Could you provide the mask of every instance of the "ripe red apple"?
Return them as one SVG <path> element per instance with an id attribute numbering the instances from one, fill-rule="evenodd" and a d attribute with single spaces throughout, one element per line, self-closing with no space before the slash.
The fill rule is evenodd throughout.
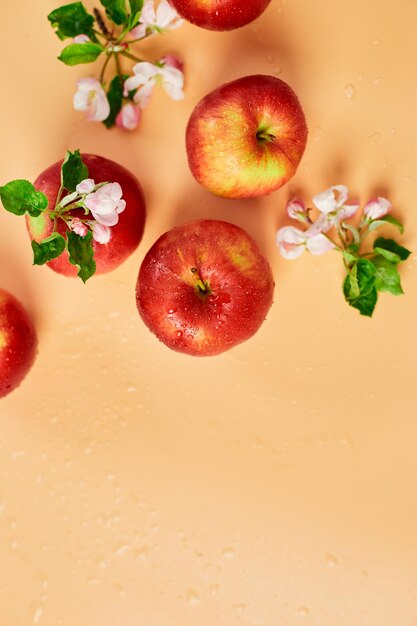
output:
<path id="1" fill-rule="evenodd" d="M 246 198 L 262 196 L 278 189 L 294 175 L 305 149 L 308 131 L 304 114 L 296 94 L 285 82 L 272 76 L 255 75 L 241 78 L 220 87 L 203 98 L 193 111 L 186 130 L 186 145 L 189 164 L 192 173 L 198 182 L 216 195 L 229 198 Z"/>
<path id="2" fill-rule="evenodd" d="M 28 314 L 20 302 L 13 295 L 0 288 L 0 397 L 5 396 L 16 388 L 22 381 L 32 366 L 37 352 L 37 336 L 32 322 Z"/>
<path id="3" fill-rule="evenodd" d="M 235 29 L 244 26 L 259 17 L 269 4 L 271 0 L 170 0 L 171 4 L 184 19 L 196 25 L 210 30 L 223 31 Z"/>
<path id="4" fill-rule="evenodd" d="M 126 207 L 119 217 L 119 222 L 111 228 L 112 235 L 110 240 L 107 244 L 93 243 L 96 266 L 96 273 L 104 273 L 113 270 L 131 255 L 137 247 L 142 238 L 146 215 L 146 210 L 143 192 L 139 182 L 133 174 L 120 165 L 106 158 L 89 154 L 81 154 L 82 158 L 89 170 L 89 177 L 98 182 L 117 182 L 121 185 L 126 203 Z M 36 189 L 43 192 L 48 198 L 50 208 L 54 208 L 60 184 L 61 168 L 62 160 L 52 165 L 39 175 L 34 184 Z M 46 214 L 41 214 L 38 218 L 27 217 L 27 223 L 30 236 L 38 242 L 51 235 L 53 223 Z M 47 263 L 54 271 L 69 276 L 77 276 L 77 268 L 69 262 L 67 250 L 59 257 Z M 58 223 L 58 232 L 65 236 L 67 227 L 61 219 Z M 74 217 L 84 215 L 84 211 L 79 209 L 71 212 Z"/>
<path id="5" fill-rule="evenodd" d="M 242 229 L 230 223 L 214 220 L 199 220 L 174 228 L 160 237 L 148 252 L 141 266 L 136 287 L 136 296 L 139 313 L 150 330 L 171 349 L 195 356 L 206 356 L 219 354 L 248 339 L 259 329 L 272 303 L 274 284 L 270 266 L 251 237 Z"/>

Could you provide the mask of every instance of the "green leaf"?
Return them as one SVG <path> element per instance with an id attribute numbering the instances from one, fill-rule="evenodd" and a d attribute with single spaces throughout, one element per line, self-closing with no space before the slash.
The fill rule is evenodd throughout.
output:
<path id="1" fill-rule="evenodd" d="M 10 182 L 0 188 L 0 197 L 4 207 L 8 211 L 16 215 L 24 215 L 26 212 L 33 217 L 39 216 L 41 212 L 48 207 L 48 199 L 42 192 L 36 191 L 32 183 L 26 180 L 19 179 Z"/>
<path id="2" fill-rule="evenodd" d="M 390 215 L 383 216 L 384 217 L 371 221 L 368 228 L 368 232 L 371 232 L 379 227 L 384 225 L 389 224 L 395 227 L 399 230 L 401 234 L 404 232 L 404 228 L 401 222 L 396 219 Z"/>
<path id="3" fill-rule="evenodd" d="M 138 13 L 140 13 L 143 7 L 144 1 L 145 0 L 129 0 L 130 11 L 132 16 L 134 16 Z"/>
<path id="4" fill-rule="evenodd" d="M 62 40 L 69 37 L 74 37 L 83 33 L 95 40 L 93 29 L 94 17 L 88 13 L 80 1 L 60 7 L 53 11 L 48 15 L 48 19 L 55 30 L 58 37 Z"/>
<path id="5" fill-rule="evenodd" d="M 125 0 L 100 0 L 101 4 L 105 7 L 105 11 L 108 18 L 116 24 L 121 25 L 125 24 L 128 20 L 128 16 L 126 10 Z"/>
<path id="6" fill-rule="evenodd" d="M 50 235 L 50 236 L 39 243 L 33 240 L 31 243 L 34 254 L 34 258 L 33 265 L 42 265 L 61 255 L 65 249 L 66 245 L 65 239 L 59 233 L 55 232 Z"/>
<path id="7" fill-rule="evenodd" d="M 103 122 L 107 128 L 111 128 L 115 123 L 116 118 L 122 106 L 123 96 L 123 86 L 126 76 L 120 77 L 116 75 L 113 79 L 110 85 L 107 95 L 110 106 L 110 112 L 108 117 Z"/>
<path id="8" fill-rule="evenodd" d="M 143 0 L 129 0 L 130 10 L 131 14 L 128 21 L 127 28 L 130 32 L 139 22 L 140 17 L 144 2 Z"/>
<path id="9" fill-rule="evenodd" d="M 374 243 L 374 250 L 386 258 L 395 262 L 402 261 L 407 259 L 412 252 L 398 244 L 392 239 L 386 239 L 381 237 L 376 239 Z M 399 257 L 398 261 L 393 261 L 395 260 L 388 257 L 390 257 L 389 253 L 398 257 Z"/>
<path id="10" fill-rule="evenodd" d="M 67 65 L 72 66 L 80 64 L 84 64 L 94 62 L 103 51 L 102 47 L 98 44 L 86 42 L 88 43 L 74 44 L 70 44 L 64 48 L 58 58 L 60 60 Z"/>
<path id="11" fill-rule="evenodd" d="M 400 295 L 404 293 L 401 284 L 400 276 L 396 264 L 391 262 L 382 256 L 377 256 L 372 259 L 372 261 L 376 268 L 376 280 L 375 285 L 378 291 L 389 292 L 394 295 Z"/>
<path id="12" fill-rule="evenodd" d="M 377 291 L 375 287 L 366 294 L 362 295 L 356 299 L 349 301 L 349 305 L 359 310 L 360 314 L 362 315 L 371 317 L 373 313 L 377 300 Z"/>
<path id="13" fill-rule="evenodd" d="M 80 150 L 77 150 L 73 153 L 67 150 L 65 158 L 61 167 L 61 186 L 71 192 L 75 191 L 77 184 L 88 177 L 88 168 L 83 162 L 80 154 Z"/>
<path id="14" fill-rule="evenodd" d="M 82 279 L 84 283 L 96 272 L 96 264 L 94 260 L 94 249 L 92 243 L 92 233 L 90 230 L 84 238 L 71 231 L 67 231 L 69 261 L 78 268 L 78 276 Z"/>
<path id="15" fill-rule="evenodd" d="M 376 266 L 366 259 L 359 258 L 348 275 L 347 275 L 343 284 L 343 290 L 345 298 L 349 305 L 359 310 L 362 315 L 371 316 L 377 300 L 377 292 L 375 287 L 376 273 Z"/>

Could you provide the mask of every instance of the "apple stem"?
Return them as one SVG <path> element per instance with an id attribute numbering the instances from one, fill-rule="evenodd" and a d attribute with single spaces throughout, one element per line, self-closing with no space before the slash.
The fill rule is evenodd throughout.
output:
<path id="1" fill-rule="evenodd" d="M 259 130 L 256 135 L 258 141 L 263 142 L 271 142 L 275 141 L 276 137 L 271 133 L 269 133 L 265 130 Z"/>

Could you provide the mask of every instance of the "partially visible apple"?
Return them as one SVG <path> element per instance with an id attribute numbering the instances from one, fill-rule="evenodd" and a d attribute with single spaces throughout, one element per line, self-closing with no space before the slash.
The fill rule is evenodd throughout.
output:
<path id="1" fill-rule="evenodd" d="M 223 31 L 235 29 L 244 26 L 259 17 L 269 4 L 271 0 L 170 0 L 171 4 L 184 19 L 196 25 L 210 30 Z"/>
<path id="2" fill-rule="evenodd" d="M 206 356 L 219 354 L 248 339 L 258 330 L 264 320 L 273 300 L 274 283 L 270 266 L 251 237 L 239 227 L 226 222 L 214 220 L 199 220 L 174 228 L 160 237 L 146 255 L 139 271 L 136 292 L 138 310 L 145 323 L 157 338 L 173 350 L 196 356 Z"/>
<path id="3" fill-rule="evenodd" d="M 203 98 L 193 111 L 186 130 L 186 146 L 190 169 L 197 181 L 216 195 L 229 198 L 247 198 L 265 195 L 280 188 L 295 174 L 306 145 L 308 131 L 304 114 L 296 94 L 284 81 L 272 76 L 256 75 L 241 78 L 220 87 Z"/>
<path id="4" fill-rule="evenodd" d="M 23 306 L 15 297 L 5 290 L 0 289 L 0 397 L 5 396 L 18 387 L 33 365 L 37 350 L 37 338 L 34 326 L 28 314 Z"/>
<path id="5" fill-rule="evenodd" d="M 143 192 L 139 182 L 126 168 L 106 158 L 89 154 L 81 154 L 82 158 L 89 170 L 89 177 L 98 182 L 117 182 L 121 185 L 123 192 L 123 197 L 126 201 L 126 207 L 119 217 L 119 221 L 111 230 L 112 234 L 110 240 L 107 244 L 93 243 L 97 274 L 108 272 L 116 268 L 134 252 L 142 238 L 146 216 L 146 210 Z M 39 175 L 34 184 L 36 189 L 43 192 L 48 198 L 50 208 L 54 208 L 60 184 L 61 168 L 62 160 L 52 165 Z M 38 242 L 51 235 L 53 224 L 47 215 L 43 213 L 38 218 L 27 217 L 27 223 L 30 236 Z M 54 271 L 69 276 L 77 276 L 77 268 L 69 262 L 67 250 L 59 257 L 47 263 Z M 60 234 L 65 236 L 66 224 L 60 219 L 56 228 Z M 84 215 L 83 210 L 78 209 L 71 212 L 74 217 Z"/>

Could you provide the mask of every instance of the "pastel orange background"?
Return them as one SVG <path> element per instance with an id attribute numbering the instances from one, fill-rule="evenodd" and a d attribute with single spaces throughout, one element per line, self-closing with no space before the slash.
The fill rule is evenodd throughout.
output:
<path id="1" fill-rule="evenodd" d="M 417 6 L 415 0 L 403 0 L 395 6 L 387 0 L 273 0 L 264 15 L 253 24 L 233 33 L 209 33 L 188 25 L 146 44 L 144 55 L 153 60 L 171 51 L 185 60 L 187 97 L 180 103 L 171 102 L 162 90 L 156 91 L 139 130 L 131 134 L 87 122 L 71 107 L 76 80 L 92 71 L 88 65 L 69 69 L 55 59 L 62 47 L 45 18 L 58 3 L 54 0 L 2 2 L 0 157 L 1 183 L 20 177 L 31 179 L 70 148 L 93 152 L 121 162 L 140 178 L 147 198 L 148 218 L 144 239 L 138 251 L 118 270 L 84 284 L 31 265 L 31 250 L 22 218 L 0 212 L 0 285 L 18 296 L 34 316 L 40 338 L 39 355 L 31 373 L 18 390 L 0 402 L 0 626 L 298 626 L 417 626 L 417 468 L 416 351 L 417 257 L 414 252 L 401 271 L 405 297 L 381 296 L 373 320 L 362 318 L 342 300 L 342 264 L 337 254 L 284 261 L 273 244 L 276 229 L 287 222 L 284 202 L 296 191 L 307 199 L 332 184 L 343 183 L 364 202 L 376 193 L 388 196 L 406 228 L 402 243 L 416 249 L 417 138 L 415 77 Z M 260 331 L 250 341 L 219 357 L 201 360 L 170 352 L 149 333 L 136 313 L 134 286 L 141 259 L 158 236 L 174 225 L 199 217 L 222 218 L 248 229 L 270 260 L 276 280 L 275 304 Z M 250 73 L 270 73 L 290 82 L 304 106 L 310 129 L 308 147 L 295 179 L 280 191 L 260 200 L 233 202 L 215 198 L 198 186 L 188 171 L 184 145 L 185 124 L 199 98 L 223 82 Z"/>

